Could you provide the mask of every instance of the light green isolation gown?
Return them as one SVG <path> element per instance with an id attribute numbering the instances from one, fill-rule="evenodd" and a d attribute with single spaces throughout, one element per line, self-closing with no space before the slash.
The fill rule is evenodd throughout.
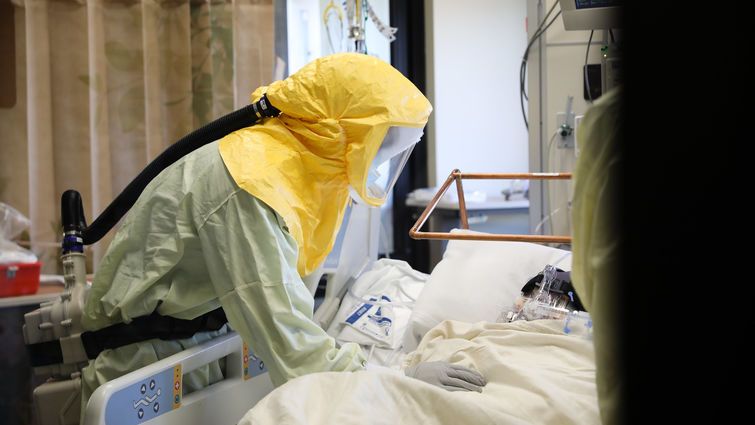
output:
<path id="1" fill-rule="evenodd" d="M 83 324 L 87 330 L 95 330 L 154 312 L 182 319 L 191 319 L 222 306 L 230 324 L 253 351 L 263 359 L 276 386 L 294 377 L 317 371 L 350 371 L 364 369 L 365 358 L 358 344 L 348 343 L 337 349 L 334 340 L 312 320 L 313 298 L 297 272 L 297 245 L 280 216 L 261 201 L 237 186 L 228 172 L 218 151 L 218 142 L 213 142 L 193 152 L 159 174 L 146 188 L 122 223 L 98 269 L 85 306 Z M 189 339 L 173 341 L 155 339 L 104 351 L 82 371 L 82 418 L 89 397 L 99 385 L 228 331 L 224 328 L 216 332 L 200 333 Z M 200 388 L 222 378 L 219 366 L 215 364 L 200 369 L 184 378 L 185 391 Z"/>
<path id="2" fill-rule="evenodd" d="M 281 114 L 232 133 L 189 154 L 166 169 L 147 186 L 125 218 L 98 268 L 85 305 L 82 325 L 91 331 L 153 313 L 189 320 L 222 306 L 230 325 L 267 366 L 272 382 L 277 386 L 292 378 L 314 372 L 363 370 L 368 366 L 358 344 L 349 343 L 337 348 L 334 340 L 312 320 L 314 299 L 300 278 L 310 273 L 331 251 L 349 199 L 349 186 L 372 205 L 379 206 L 384 202 L 366 196 L 369 169 L 391 127 L 424 128 L 433 107 L 414 85 L 392 66 L 372 56 L 345 52 L 316 59 L 286 79 L 254 91 L 252 102 L 265 95 Z M 152 340 L 104 351 L 82 371 L 82 410 L 93 391 L 103 383 L 212 337 L 203 332 L 185 341 Z M 220 379 L 218 366 L 197 371 L 183 383 L 185 391 Z"/>
<path id="3" fill-rule="evenodd" d="M 617 278 L 620 272 L 621 234 L 617 218 L 621 197 L 619 180 L 622 166 L 620 127 L 621 113 L 621 88 L 614 88 L 596 101 L 586 113 L 580 124 L 578 136 L 579 154 L 573 175 L 574 191 L 572 203 L 573 237 L 572 283 L 592 318 L 596 366 L 596 381 L 601 418 L 605 425 L 621 424 L 624 415 L 622 401 L 625 389 L 622 366 L 621 332 L 622 310 L 621 280 Z"/>

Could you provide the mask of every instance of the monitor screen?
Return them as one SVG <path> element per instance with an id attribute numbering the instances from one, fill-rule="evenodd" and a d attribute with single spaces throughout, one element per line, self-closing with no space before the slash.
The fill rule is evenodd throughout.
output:
<path id="1" fill-rule="evenodd" d="M 621 6 L 624 0 L 575 0 L 576 9 L 581 9 L 602 7 L 617 6 Z"/>
<path id="2" fill-rule="evenodd" d="M 620 10 L 623 4 L 623 0 L 559 0 L 565 29 L 568 30 L 583 30 L 606 29 L 621 28 Z"/>

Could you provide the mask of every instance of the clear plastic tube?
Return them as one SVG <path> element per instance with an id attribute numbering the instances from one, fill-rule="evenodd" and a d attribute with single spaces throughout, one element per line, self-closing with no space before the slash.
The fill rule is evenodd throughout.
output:
<path id="1" fill-rule="evenodd" d="M 573 313 L 578 312 L 568 309 L 569 304 L 568 299 L 561 295 L 551 293 L 551 288 L 557 276 L 557 268 L 550 264 L 545 266 L 543 273 L 543 278 L 538 291 L 533 297 L 522 295 L 514 308 L 511 312 L 503 312 L 499 318 L 499 321 L 533 320 L 542 319 L 567 319 Z M 565 254 L 558 262 L 562 261 L 566 256 Z M 520 306 L 517 311 L 517 306 Z"/>

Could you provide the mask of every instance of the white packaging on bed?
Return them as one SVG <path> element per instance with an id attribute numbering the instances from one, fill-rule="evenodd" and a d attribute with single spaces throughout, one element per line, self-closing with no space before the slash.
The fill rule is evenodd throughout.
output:
<path id="1" fill-rule="evenodd" d="M 566 271 L 571 270 L 571 252 L 534 243 L 519 242 L 449 240 L 442 259 L 434 268 L 416 302 L 409 320 L 408 328 L 404 334 L 403 349 L 407 352 L 415 349 L 426 332 L 444 320 L 454 320 L 471 323 L 482 321 L 495 322 L 503 311 L 512 307 L 527 281 L 542 271 L 547 263 Z M 451 233 L 480 233 L 468 230 L 453 229 Z"/>
<path id="2" fill-rule="evenodd" d="M 363 273 L 354 283 L 344 297 L 337 313 L 327 331 L 340 344 L 347 342 L 355 342 L 361 345 L 372 355 L 371 361 L 386 366 L 395 365 L 398 360 L 388 362 L 388 357 L 400 348 L 414 303 L 425 284 L 429 275 L 413 269 L 404 261 L 388 259 L 377 260 L 371 269 Z"/>

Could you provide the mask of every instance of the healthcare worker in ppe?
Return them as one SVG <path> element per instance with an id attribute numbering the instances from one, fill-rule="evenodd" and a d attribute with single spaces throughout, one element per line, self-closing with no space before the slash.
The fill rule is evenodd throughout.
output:
<path id="1" fill-rule="evenodd" d="M 263 96 L 282 113 L 195 150 L 164 170 L 147 186 L 122 223 L 99 266 L 85 304 L 83 322 L 85 329 L 96 330 L 152 314 L 190 320 L 221 308 L 233 328 L 266 365 L 275 386 L 302 375 L 322 371 L 358 371 L 369 367 L 359 345 L 350 342 L 337 348 L 334 340 L 312 320 L 314 299 L 301 280 L 321 264 L 331 250 L 350 198 L 375 207 L 383 204 L 412 149 L 419 140 L 432 108 L 429 102 L 415 86 L 394 68 L 377 58 L 352 52 L 319 58 L 286 79 L 258 89 L 251 95 L 253 103 Z M 154 339 L 102 351 L 82 372 L 82 410 L 95 388 L 108 381 L 229 330 L 225 327 L 173 341 Z M 423 363 L 405 373 L 451 390 L 480 390 L 486 381 L 477 372 L 447 363 Z M 222 379 L 220 364 L 199 369 L 184 379 L 185 392 Z"/>
<path id="2" fill-rule="evenodd" d="M 623 378 L 624 364 L 622 338 L 626 333 L 622 331 L 623 309 L 625 296 L 620 275 L 622 241 L 618 217 L 621 210 L 621 177 L 624 159 L 622 142 L 623 122 L 621 87 L 616 87 L 601 96 L 586 113 L 580 124 L 578 139 L 580 150 L 573 176 L 574 190 L 572 202 L 573 255 L 571 276 L 573 285 L 593 321 L 593 333 L 596 367 L 596 382 L 601 419 L 603 424 L 617 425 L 625 423 L 626 412 L 624 405 L 626 389 Z"/>

